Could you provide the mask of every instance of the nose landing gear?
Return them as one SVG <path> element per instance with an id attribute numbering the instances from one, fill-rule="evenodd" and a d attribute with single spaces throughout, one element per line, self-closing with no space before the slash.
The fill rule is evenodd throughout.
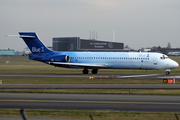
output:
<path id="1" fill-rule="evenodd" d="M 168 68 L 166 71 L 166 75 L 169 75 L 170 74 L 170 70 Z"/>
<path id="2" fill-rule="evenodd" d="M 166 71 L 166 75 L 169 75 L 171 73 L 168 71 Z"/>

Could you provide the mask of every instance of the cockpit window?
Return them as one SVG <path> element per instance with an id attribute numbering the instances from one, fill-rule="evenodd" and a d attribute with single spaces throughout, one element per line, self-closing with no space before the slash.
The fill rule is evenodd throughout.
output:
<path id="1" fill-rule="evenodd" d="M 164 54 L 161 58 L 160 56 L 160 59 L 169 59 L 169 57 L 165 55 Z"/>

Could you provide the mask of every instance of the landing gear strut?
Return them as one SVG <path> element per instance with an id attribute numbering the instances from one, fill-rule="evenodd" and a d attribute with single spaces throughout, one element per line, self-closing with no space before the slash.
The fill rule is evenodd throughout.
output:
<path id="1" fill-rule="evenodd" d="M 83 73 L 84 74 L 88 74 L 88 72 L 89 72 L 87 68 L 84 68 Z"/>
<path id="2" fill-rule="evenodd" d="M 97 74 L 98 70 L 99 69 L 93 69 L 92 72 L 92 74 Z"/>

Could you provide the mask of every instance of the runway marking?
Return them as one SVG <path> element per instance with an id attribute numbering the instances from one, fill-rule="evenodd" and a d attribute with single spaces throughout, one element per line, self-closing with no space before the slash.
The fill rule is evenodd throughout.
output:
<path id="1" fill-rule="evenodd" d="M 3 99 L 5 100 L 0 100 L 0 102 L 47 102 L 58 103 L 62 103 L 60 102 L 65 103 L 110 103 L 114 104 L 112 103 L 117 104 L 118 103 L 119 104 L 123 104 L 121 103 L 125 104 L 123 103 L 130 104 L 167 104 L 176 105 L 180 105 L 180 103 L 171 103 L 163 102 L 165 103 L 161 102 L 123 102 L 113 101 L 115 102 L 109 101 L 68 101 L 54 100 L 7 100 Z"/>
<path id="2" fill-rule="evenodd" d="M 110 79 L 109 78 L 111 79 L 112 78 L 116 79 L 127 78 L 137 78 L 146 77 L 157 76 L 161 74 L 147 74 L 143 75 L 130 75 L 122 76 L 116 75 L 112 75 L 114 77 L 111 77 L 111 75 L 109 76 L 108 77 L 103 75 L 101 76 L 102 75 L 98 76 L 100 75 L 93 77 L 95 76 L 90 76 L 88 77 L 94 78 L 98 78 L 96 79 L 103 78 L 101 79 L 106 78 Z"/>
<path id="3" fill-rule="evenodd" d="M 135 75 L 123 76 L 118 76 L 121 77 L 139 77 L 152 76 L 156 76 L 160 74 L 150 74 L 148 75 Z"/>
<path id="4" fill-rule="evenodd" d="M 84 78 L 95 77 L 90 75 L 85 76 L 83 75 L 84 76 L 75 75 L 71 76 L 63 75 L 33 75 L 29 74 L 31 75 L 27 74 L 25 75 L 19 74 L 21 75 L 15 75 L 10 74 L 6 75 L 0 75 L 2 77 L 58 77 L 62 78 L 63 77 L 68 78 L 66 77 L 71 78 L 73 77 L 74 79 L 74 77 L 79 78 Z M 124 76 L 114 75 L 114 78 L 132 78 L 141 77 L 156 76 L 161 75 L 159 74 L 147 74 L 143 75 L 126 75 Z M 94 78 L 99 78 L 101 75 L 98 75 Z M 105 77 L 106 79 L 106 76 L 104 75 L 102 75 L 102 78 Z M 112 77 L 107 77 L 110 78 Z"/>
<path id="5" fill-rule="evenodd" d="M 160 77 L 156 77 L 159 78 L 163 79 L 172 78 L 178 78 L 176 79 L 180 78 L 180 75 L 175 75 L 177 76 L 170 76 Z"/>

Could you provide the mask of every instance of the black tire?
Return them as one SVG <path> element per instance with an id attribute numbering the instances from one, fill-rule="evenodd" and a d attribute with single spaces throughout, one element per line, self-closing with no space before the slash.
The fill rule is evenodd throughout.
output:
<path id="1" fill-rule="evenodd" d="M 89 71 L 86 69 L 84 69 L 83 72 L 83 74 L 88 74 Z"/>
<path id="2" fill-rule="evenodd" d="M 92 74 L 97 74 L 98 70 L 99 69 L 93 69 L 92 72 Z"/>
<path id="3" fill-rule="evenodd" d="M 166 71 L 166 75 L 169 75 L 171 73 L 168 71 Z"/>

